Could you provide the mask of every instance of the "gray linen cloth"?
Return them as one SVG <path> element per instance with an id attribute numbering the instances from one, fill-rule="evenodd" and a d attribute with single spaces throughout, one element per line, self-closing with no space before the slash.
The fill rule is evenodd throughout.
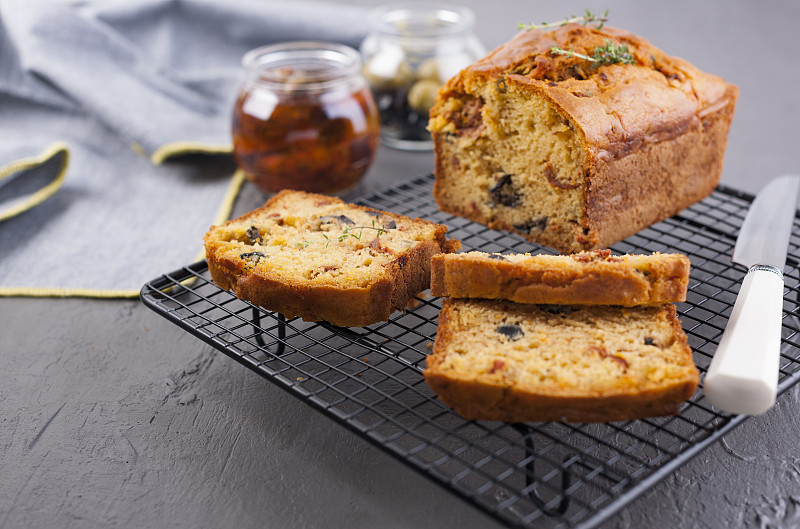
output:
<path id="1" fill-rule="evenodd" d="M 202 251 L 202 236 L 211 224 L 225 217 L 238 185 L 231 156 L 230 119 L 235 97 L 242 78 L 241 57 L 246 51 L 265 44 L 294 40 L 325 40 L 357 47 L 368 29 L 364 8 L 328 2 L 241 0 L 234 2 L 191 0 L 101 1 L 70 3 L 36 0 L 0 0 L 0 295 L 63 296 L 135 296 L 144 282 L 196 260 Z"/>

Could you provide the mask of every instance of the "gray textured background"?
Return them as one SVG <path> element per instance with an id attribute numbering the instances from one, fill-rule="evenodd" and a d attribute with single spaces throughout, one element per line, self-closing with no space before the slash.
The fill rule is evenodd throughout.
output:
<path id="1" fill-rule="evenodd" d="M 496 522 L 155 314 L 134 300 L 38 299 L 0 299 L 0 529 L 23 527 L 201 527 L 494 528 Z M 478 34 L 490 49 L 512 36 L 518 22 L 555 20 L 588 7 L 599 12 L 609 6 L 613 24 L 647 36 L 653 43 L 741 86 L 741 95 L 727 153 L 723 183 L 754 193 L 772 176 L 798 171 L 798 75 L 800 3 L 788 2 L 561 2 L 467 2 L 478 14 Z M 781 397 L 772 411 L 751 419 L 606 522 L 602 527 L 795 527 L 800 525 L 800 408 L 797 387 Z M 432 155 L 382 150 L 359 192 L 368 193 L 384 185 L 431 171 Z M 247 186 L 237 206 L 238 213 L 262 202 L 265 197 Z"/>

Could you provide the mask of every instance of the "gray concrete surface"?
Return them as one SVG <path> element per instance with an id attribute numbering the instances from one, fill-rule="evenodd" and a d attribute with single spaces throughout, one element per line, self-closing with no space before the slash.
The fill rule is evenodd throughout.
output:
<path id="1" fill-rule="evenodd" d="M 496 528 L 500 524 L 142 306 L 138 300 L 42 299 L 0 298 L 0 528 L 189 527 L 360 528 Z M 512 36 L 518 22 L 554 20 L 588 7 L 598 12 L 610 7 L 613 24 L 640 33 L 657 45 L 741 86 L 741 95 L 730 139 L 722 183 L 755 193 L 771 176 L 799 171 L 797 122 L 800 117 L 797 89 L 800 45 L 795 26 L 800 17 L 800 4 L 788 1 L 564 2 L 469 2 L 478 15 L 478 34 L 490 48 Z M 603 524 L 603 528 L 676 527 L 746 527 L 787 528 L 800 526 L 800 405 L 796 388 L 781 397 L 772 411 L 748 421 Z M 382 149 L 360 192 L 367 193 L 385 185 L 432 170 L 432 156 Z M 248 187 L 236 207 L 239 212 L 259 203 L 264 197 Z"/>

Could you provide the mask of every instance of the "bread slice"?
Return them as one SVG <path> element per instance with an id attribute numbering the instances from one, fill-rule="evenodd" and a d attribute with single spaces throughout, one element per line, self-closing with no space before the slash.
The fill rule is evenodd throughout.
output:
<path id="1" fill-rule="evenodd" d="M 699 382 L 699 374 L 673 304 L 628 308 L 612 306 L 527 305 L 501 301 L 445 299 L 439 319 L 437 336 L 423 376 L 444 403 L 468 420 L 491 420 L 511 422 L 551 421 L 604 422 L 676 414 L 681 403 L 692 396 Z"/>
<path id="2" fill-rule="evenodd" d="M 737 87 L 676 57 L 669 56 L 637 35 L 607 26 L 600 29 L 580 24 L 567 24 L 552 30 L 532 29 L 520 33 L 486 57 L 461 71 L 440 89 L 429 123 L 435 150 L 435 199 L 441 210 L 499 229 L 517 232 L 529 240 L 567 253 L 607 247 L 711 194 L 719 180 L 738 93 Z M 553 46 L 591 57 L 609 45 L 626 46 L 635 64 L 597 64 L 578 56 L 554 53 Z"/>
<path id="3" fill-rule="evenodd" d="M 635 306 L 685 301 L 688 287 L 690 260 L 682 254 L 614 255 L 607 249 L 564 256 L 520 254 L 490 254 L 476 251 L 454 254 L 442 254 L 432 257 L 431 295 L 464 298 L 504 299 L 520 303 L 583 304 Z"/>
<path id="4" fill-rule="evenodd" d="M 442 252 L 457 251 L 461 242 L 445 238 L 447 227 L 426 221 L 345 203 L 339 198 L 286 189 L 274 196 L 262 207 L 208 231 L 204 238 L 206 257 L 213 281 L 221 288 L 231 290 L 240 298 L 289 317 L 300 317 L 307 321 L 325 321 L 338 326 L 363 326 L 387 320 L 394 311 L 404 309 L 413 297 L 429 287 L 431 257 Z"/>

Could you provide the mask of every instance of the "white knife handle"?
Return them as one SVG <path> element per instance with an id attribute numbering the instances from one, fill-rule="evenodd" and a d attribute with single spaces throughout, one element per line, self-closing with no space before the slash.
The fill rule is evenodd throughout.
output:
<path id="1" fill-rule="evenodd" d="M 781 271 L 773 267 L 756 265 L 750 269 L 745 277 L 726 328 L 704 379 L 704 393 L 713 406 L 728 413 L 755 415 L 765 412 L 775 403 L 778 377 L 784 283 Z"/>

